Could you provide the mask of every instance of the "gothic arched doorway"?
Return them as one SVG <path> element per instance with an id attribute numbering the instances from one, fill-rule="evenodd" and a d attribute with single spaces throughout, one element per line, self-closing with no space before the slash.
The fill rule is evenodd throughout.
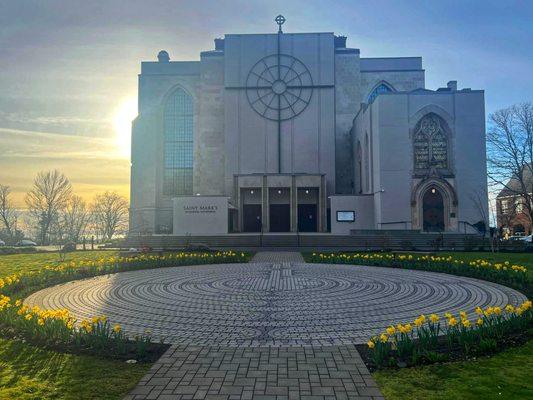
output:
<path id="1" fill-rule="evenodd" d="M 442 194 L 434 187 L 430 187 L 425 193 L 423 197 L 423 230 L 433 232 L 441 232 L 445 230 L 444 211 L 444 203 Z"/>

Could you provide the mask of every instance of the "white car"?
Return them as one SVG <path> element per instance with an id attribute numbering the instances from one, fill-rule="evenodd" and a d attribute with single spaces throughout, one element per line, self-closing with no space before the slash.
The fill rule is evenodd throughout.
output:
<path id="1" fill-rule="evenodd" d="M 519 240 L 523 241 L 527 243 L 532 243 L 533 239 L 533 235 L 527 235 L 529 236 L 524 236 L 519 239 Z"/>
<path id="2" fill-rule="evenodd" d="M 0 246 L 5 246 L 5 242 L 1 240 L 0 241 Z"/>
<path id="3" fill-rule="evenodd" d="M 34 242 L 28 239 L 23 239 L 17 243 L 17 246 L 36 246 L 38 245 Z"/>

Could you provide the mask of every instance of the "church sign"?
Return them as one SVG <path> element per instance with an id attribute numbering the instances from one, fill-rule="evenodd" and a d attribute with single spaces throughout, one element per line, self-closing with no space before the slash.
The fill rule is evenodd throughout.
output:
<path id="1" fill-rule="evenodd" d="M 224 196 L 180 196 L 173 199 L 173 233 L 177 235 L 207 235 L 224 234 L 228 233 L 228 198 Z"/>

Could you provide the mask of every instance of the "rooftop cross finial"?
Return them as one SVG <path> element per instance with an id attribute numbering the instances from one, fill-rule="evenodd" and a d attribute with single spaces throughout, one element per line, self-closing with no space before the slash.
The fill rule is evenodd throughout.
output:
<path id="1" fill-rule="evenodd" d="M 278 24 L 279 28 L 278 33 L 283 33 L 282 30 L 282 26 L 285 22 L 286 20 L 284 16 L 280 14 L 275 18 L 275 22 Z"/>

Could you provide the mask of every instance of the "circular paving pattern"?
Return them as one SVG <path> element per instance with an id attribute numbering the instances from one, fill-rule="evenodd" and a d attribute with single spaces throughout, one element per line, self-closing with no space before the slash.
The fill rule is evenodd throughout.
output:
<path id="1" fill-rule="evenodd" d="M 128 272 L 76 281 L 42 290 L 30 296 L 24 303 L 49 308 L 68 308 L 79 320 L 96 315 L 107 315 L 112 323 L 120 323 L 129 334 L 143 333 L 148 328 L 155 339 L 186 344 L 233 345 L 238 346 L 363 343 L 389 325 L 412 320 L 420 314 L 467 311 L 472 314 L 475 307 L 498 306 L 521 303 L 526 297 L 516 291 L 500 285 L 473 279 L 429 272 L 358 266 L 282 263 L 251 263 L 169 268 Z"/>

